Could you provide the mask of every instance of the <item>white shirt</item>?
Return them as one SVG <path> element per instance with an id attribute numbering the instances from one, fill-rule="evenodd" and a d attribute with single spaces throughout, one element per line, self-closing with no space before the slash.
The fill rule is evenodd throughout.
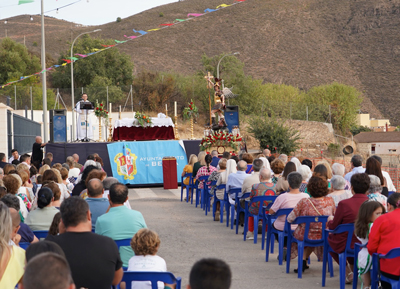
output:
<path id="1" fill-rule="evenodd" d="M 14 157 L 12 156 L 10 157 L 8 162 L 9 162 L 11 165 L 12 161 L 14 161 Z M 18 160 L 20 160 L 20 155 L 18 155 Z"/>
<path id="2" fill-rule="evenodd" d="M 144 271 L 163 272 L 167 272 L 166 263 L 164 259 L 156 255 L 148 255 L 144 256 L 142 255 L 133 256 L 129 261 L 128 271 Z M 132 281 L 132 289 L 151 289 L 151 281 Z M 163 289 L 164 287 L 163 282 L 158 282 L 158 289 Z"/>
<path id="3" fill-rule="evenodd" d="M 73 178 L 77 178 L 78 177 L 80 173 L 80 169 L 73 167 L 75 168 L 70 169 L 68 174 L 68 178 L 75 177 Z"/>
<path id="4" fill-rule="evenodd" d="M 382 174 L 385 179 L 386 179 L 388 191 L 390 192 L 391 191 L 396 192 L 396 189 L 388 172 L 382 170 Z"/>

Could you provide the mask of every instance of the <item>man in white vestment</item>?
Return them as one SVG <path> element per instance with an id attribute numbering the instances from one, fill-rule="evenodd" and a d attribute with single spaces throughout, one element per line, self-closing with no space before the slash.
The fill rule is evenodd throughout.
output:
<path id="1" fill-rule="evenodd" d="M 75 111 L 77 112 L 77 118 L 76 123 L 77 127 L 76 129 L 77 135 L 77 139 L 82 140 L 86 138 L 91 139 L 93 138 L 92 117 L 91 116 L 94 110 L 93 109 L 89 110 L 81 109 L 81 104 L 83 108 L 83 103 L 91 103 L 88 101 L 88 97 L 86 93 L 85 92 L 82 96 L 81 100 L 77 103 L 75 107 Z M 86 116 L 87 118 L 87 125 L 86 122 Z M 87 130 L 87 137 L 86 134 L 86 128 Z"/>

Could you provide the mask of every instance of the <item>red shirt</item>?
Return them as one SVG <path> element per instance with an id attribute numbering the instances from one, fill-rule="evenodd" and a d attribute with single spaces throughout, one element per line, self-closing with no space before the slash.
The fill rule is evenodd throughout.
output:
<path id="1" fill-rule="evenodd" d="M 388 253 L 391 249 L 400 247 L 400 209 L 395 209 L 394 211 L 383 215 L 376 219 L 372 226 L 371 231 L 369 235 L 369 241 L 367 247 L 370 255 L 377 253 L 384 254 Z M 382 271 L 393 275 L 400 276 L 400 257 L 395 259 L 382 260 L 380 268 Z"/>

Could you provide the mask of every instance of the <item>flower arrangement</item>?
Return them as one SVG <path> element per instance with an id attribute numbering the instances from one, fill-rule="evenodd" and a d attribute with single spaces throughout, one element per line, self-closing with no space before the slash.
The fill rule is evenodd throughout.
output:
<path id="1" fill-rule="evenodd" d="M 104 107 L 103 103 L 100 103 L 96 102 L 96 106 L 94 111 L 96 116 L 96 117 L 100 117 L 108 119 L 108 111 L 104 109 Z"/>
<path id="2" fill-rule="evenodd" d="M 239 146 L 241 146 L 243 142 L 243 137 L 238 134 L 235 135 L 231 133 L 223 131 L 218 131 L 214 132 L 214 131 L 208 136 L 206 136 L 201 140 L 200 147 L 201 150 L 205 150 L 212 147 L 220 147 L 218 146 L 227 147 L 231 147 L 236 151 L 237 151 Z"/>
<path id="3" fill-rule="evenodd" d="M 151 126 L 152 122 L 150 117 L 144 114 L 145 113 L 136 112 L 135 115 L 135 119 L 137 119 L 137 120 L 140 125 L 140 126 L 145 127 Z"/>
<path id="4" fill-rule="evenodd" d="M 185 119 L 189 119 L 195 116 L 198 116 L 198 109 L 196 105 L 194 103 L 192 99 L 188 107 L 185 107 L 183 111 L 183 118 Z"/>

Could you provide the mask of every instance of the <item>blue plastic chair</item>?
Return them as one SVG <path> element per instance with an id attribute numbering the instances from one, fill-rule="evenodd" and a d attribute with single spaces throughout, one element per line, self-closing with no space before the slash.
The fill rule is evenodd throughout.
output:
<path id="1" fill-rule="evenodd" d="M 266 208 L 267 211 L 273 204 L 277 196 L 273 195 L 269 195 L 271 196 L 257 196 L 250 199 L 250 201 L 246 201 L 245 210 L 244 237 L 244 241 L 246 241 L 246 239 L 248 228 L 248 221 L 249 217 L 253 217 L 254 225 L 254 231 L 257 232 L 258 225 L 258 221 L 262 219 L 263 223 L 262 226 L 264 227 L 266 226 L 266 222 L 264 222 L 264 218 L 263 211 L 264 203 L 265 201 L 269 202 L 267 207 Z M 257 215 L 253 214 L 250 213 L 249 209 L 252 204 L 258 202 L 259 204 L 259 208 L 258 213 Z M 257 235 L 258 234 L 254 233 L 254 244 L 258 243 L 257 242 Z M 275 195 L 275 191 L 271 190 L 267 190 L 266 193 L 272 193 L 272 191 Z M 265 236 L 265 232 L 264 230 L 264 235 L 262 236 L 262 240 L 264 240 Z M 262 248 L 263 246 L 263 242 L 262 242 Z"/>
<path id="2" fill-rule="evenodd" d="M 271 245 L 271 253 L 274 253 L 274 247 L 275 235 L 272 233 L 276 233 L 278 235 L 279 249 L 279 265 L 283 265 L 283 254 L 284 238 L 288 234 L 284 231 L 279 231 L 273 227 L 273 222 L 280 216 L 288 216 L 292 212 L 293 208 L 280 209 L 274 214 L 266 214 L 265 212 L 266 208 L 264 206 L 264 220 L 268 227 L 267 233 L 267 237 L 265 241 L 266 245 L 266 262 L 270 261 L 269 260 L 269 248 Z M 265 234 L 265 228 L 263 225 L 263 241 Z M 261 247 L 264 249 L 264 246 Z M 290 253 L 290 248 L 289 251 Z"/>
<path id="3" fill-rule="evenodd" d="M 190 201 L 189 200 L 189 190 L 191 187 L 192 177 L 192 173 L 186 173 L 185 175 L 181 177 L 181 203 L 183 200 L 183 193 L 184 187 L 186 190 L 186 202 Z M 189 183 L 188 185 L 184 184 L 184 180 L 188 177 L 189 177 Z"/>
<path id="4" fill-rule="evenodd" d="M 199 203 L 200 205 L 200 207 L 203 208 L 204 206 L 204 192 L 207 187 L 206 183 L 208 179 L 209 176 L 201 176 L 197 181 L 195 186 L 196 194 L 196 209 Z M 203 181 L 203 187 L 202 189 L 198 187 L 200 181 Z"/>
<path id="5" fill-rule="evenodd" d="M 360 243 L 355 243 L 354 252 L 354 261 L 353 278 L 353 289 L 357 289 L 358 283 L 358 265 L 357 267 L 358 261 L 358 253 L 360 252 L 361 248 L 365 248 L 366 247 L 368 243 L 364 245 L 358 244 Z"/>
<path id="6" fill-rule="evenodd" d="M 226 206 L 226 217 L 227 221 L 226 224 L 227 228 L 229 226 L 229 222 L 231 209 L 231 205 L 229 201 L 229 195 L 231 194 L 236 195 L 236 192 L 240 193 L 241 192 L 241 188 L 235 188 L 231 189 L 229 191 L 225 190 L 224 199 Z M 233 230 L 234 217 L 233 215 L 231 225 L 231 229 Z"/>
<path id="7" fill-rule="evenodd" d="M 248 198 L 250 195 L 250 193 L 246 193 L 241 196 L 242 197 L 237 196 L 241 193 L 241 188 L 236 188 L 234 189 L 230 189 L 229 192 L 230 194 L 233 193 L 235 194 L 235 203 L 236 204 L 232 205 L 229 203 L 229 199 L 228 202 L 230 207 L 231 223 L 231 229 L 233 229 L 235 213 L 235 206 L 236 208 L 236 213 L 237 217 L 236 224 L 236 234 L 238 234 L 239 222 L 239 216 L 241 212 L 245 213 L 245 209 L 241 207 L 240 202 L 240 200 Z"/>
<path id="8" fill-rule="evenodd" d="M 382 254 L 374 253 L 372 257 L 372 261 L 371 282 L 371 289 L 376 289 L 378 288 L 378 284 L 380 281 L 384 281 L 391 284 L 391 288 L 394 289 L 399 289 L 400 287 L 400 280 L 395 280 L 382 275 L 378 276 L 378 274 L 380 266 L 380 260 L 383 259 L 391 259 L 400 257 L 400 248 L 394 248 L 389 251 L 386 255 Z"/>
<path id="9" fill-rule="evenodd" d="M 34 234 L 39 240 L 44 239 L 46 238 L 48 234 L 48 230 L 36 230 L 38 231 L 33 231 Z"/>
<path id="10" fill-rule="evenodd" d="M 345 289 L 346 270 L 347 258 L 350 257 L 354 257 L 354 249 L 350 248 L 354 232 L 354 223 L 350 223 L 348 224 L 344 224 L 340 225 L 336 228 L 334 230 L 330 230 L 326 229 L 323 255 L 323 260 L 322 283 L 322 287 L 325 287 L 326 279 L 326 264 L 328 263 L 330 273 L 330 277 L 333 277 L 333 267 L 332 260 L 329 255 L 329 252 L 334 252 L 338 254 L 339 258 L 340 285 L 340 289 Z M 346 246 L 344 251 L 340 253 L 335 252 L 329 245 L 328 238 L 329 234 L 341 234 L 347 232 Z M 357 278 L 354 274 L 353 277 Z"/>
<path id="11" fill-rule="evenodd" d="M 20 242 L 19 245 L 19 247 L 25 250 L 29 247 L 30 243 L 28 242 Z"/>
<path id="12" fill-rule="evenodd" d="M 394 193 L 396 192 L 392 191 L 389 191 L 388 193 L 388 197 Z"/>
<path id="13" fill-rule="evenodd" d="M 305 247 L 323 247 L 325 238 L 326 231 L 325 230 L 328 216 L 302 216 L 296 218 L 292 223 L 288 223 L 286 220 L 285 227 L 285 231 L 287 234 L 287 248 L 291 248 L 293 242 L 297 243 L 298 247 L 298 278 L 302 278 L 303 256 Z M 322 233 L 321 239 L 312 240 L 308 238 L 308 235 L 311 223 L 322 223 L 322 230 L 321 235 Z M 305 231 L 303 241 L 297 240 L 293 235 L 291 228 L 291 224 L 304 224 L 305 224 Z M 289 251 L 286 257 L 286 273 L 289 273 L 290 269 L 290 265 L 291 255 Z"/>
<path id="14" fill-rule="evenodd" d="M 157 282 L 163 282 L 169 284 L 176 284 L 176 289 L 181 289 L 181 278 L 179 277 L 175 277 L 172 273 L 168 272 L 124 272 L 123 278 L 122 278 L 121 282 L 125 282 L 126 284 L 126 289 L 131 289 L 132 287 L 131 288 L 132 281 L 150 281 L 151 283 L 151 288 L 154 289 L 158 289 L 158 285 Z"/>
<path id="15" fill-rule="evenodd" d="M 206 185 L 206 187 L 204 190 L 204 203 L 205 215 L 207 216 L 211 209 L 211 199 L 214 195 L 215 194 L 211 193 L 211 190 L 213 186 L 216 186 L 217 181 L 213 181 L 208 185 Z"/>
<path id="16" fill-rule="evenodd" d="M 117 245 L 118 249 L 118 251 L 120 251 L 120 247 L 126 247 L 124 246 L 130 247 L 130 244 L 131 238 L 127 238 L 129 239 L 114 240 Z M 126 271 L 127 269 L 127 267 L 123 267 L 123 270 Z"/>
<path id="17" fill-rule="evenodd" d="M 221 184 L 215 188 L 213 195 L 214 195 L 213 210 L 213 217 L 215 221 L 215 216 L 217 205 L 218 202 L 220 205 L 220 223 L 223 223 L 223 219 L 225 204 L 225 198 L 223 199 L 218 199 L 216 195 L 216 191 L 219 190 L 225 189 L 226 192 L 226 186 L 225 184 Z"/>

